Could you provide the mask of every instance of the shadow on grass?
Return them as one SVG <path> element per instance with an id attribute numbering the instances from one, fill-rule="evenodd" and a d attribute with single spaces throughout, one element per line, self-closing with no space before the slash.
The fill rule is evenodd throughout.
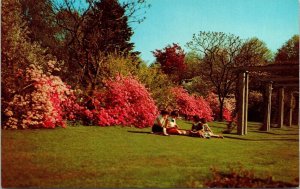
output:
<path id="1" fill-rule="evenodd" d="M 296 134 L 281 134 L 269 132 L 263 131 L 252 131 L 250 132 L 261 133 L 275 135 L 300 135 L 295 133 Z"/>
<path id="2" fill-rule="evenodd" d="M 252 141 L 286 141 L 297 142 L 300 140 L 296 139 L 284 138 L 272 138 L 268 139 L 259 139 L 253 140 L 249 139 Z"/>
<path id="3" fill-rule="evenodd" d="M 132 133 L 146 134 L 154 134 L 148 131 L 126 131 Z"/>
<path id="4" fill-rule="evenodd" d="M 239 140 L 252 141 L 285 141 L 298 142 L 298 139 L 282 138 L 270 138 L 256 139 L 252 139 L 242 138 L 229 136 L 225 136 L 225 140 L 226 138 Z"/>
<path id="5" fill-rule="evenodd" d="M 243 140 L 247 140 L 248 141 L 251 139 L 241 138 L 237 137 L 227 136 L 225 134 L 224 138 L 227 139 L 229 138 L 230 139 Z"/>

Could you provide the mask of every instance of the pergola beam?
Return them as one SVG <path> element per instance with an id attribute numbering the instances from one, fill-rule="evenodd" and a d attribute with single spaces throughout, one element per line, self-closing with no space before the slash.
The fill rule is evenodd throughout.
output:
<path id="1" fill-rule="evenodd" d="M 293 87 L 298 88 L 299 87 L 299 83 L 276 83 L 275 82 L 274 87 Z"/>
<path id="2" fill-rule="evenodd" d="M 258 79 L 262 81 L 266 81 L 281 82 L 293 82 L 297 83 L 299 82 L 299 78 L 297 77 L 288 77 L 282 78 L 282 76 L 278 76 L 280 77 L 265 78 L 260 78 Z"/>
<path id="3" fill-rule="evenodd" d="M 230 68 L 234 71 L 263 71 L 267 72 L 280 71 L 299 70 L 299 64 L 269 64 L 271 65 L 261 66 L 248 66 L 242 67 Z"/>

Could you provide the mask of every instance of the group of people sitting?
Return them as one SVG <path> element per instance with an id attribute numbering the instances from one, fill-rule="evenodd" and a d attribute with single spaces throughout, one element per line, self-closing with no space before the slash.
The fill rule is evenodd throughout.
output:
<path id="1" fill-rule="evenodd" d="M 192 126 L 191 130 L 188 130 L 180 129 L 176 122 L 176 120 L 179 116 L 179 114 L 177 110 L 175 110 L 170 113 L 168 111 L 162 110 L 160 114 L 156 119 L 153 126 L 152 127 L 152 133 L 158 134 L 162 134 L 166 136 L 171 135 L 169 134 L 178 135 L 183 135 L 195 137 L 205 138 L 209 138 L 213 137 L 218 138 L 225 138 L 221 135 L 217 135 L 213 133 L 213 132 L 208 125 L 205 118 L 201 118 L 197 115 L 193 116 L 193 120 L 194 122 Z"/>

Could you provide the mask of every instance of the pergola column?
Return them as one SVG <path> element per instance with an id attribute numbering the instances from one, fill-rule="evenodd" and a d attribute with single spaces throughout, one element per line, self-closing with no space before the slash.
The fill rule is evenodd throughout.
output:
<path id="1" fill-rule="evenodd" d="M 248 96 L 249 92 L 249 73 L 247 70 L 245 73 L 245 99 L 244 104 L 245 102 L 244 109 L 244 135 L 248 134 L 247 133 L 247 129 L 248 117 L 248 98 L 249 94 Z"/>
<path id="2" fill-rule="evenodd" d="M 272 91 L 272 82 L 270 82 L 267 84 L 266 91 L 266 95 L 267 99 L 265 113 L 264 123 L 262 129 L 264 131 L 270 131 L 271 119 L 271 107 Z"/>
<path id="3" fill-rule="evenodd" d="M 245 72 L 240 72 L 238 78 L 238 89 L 239 93 L 238 102 L 238 108 L 237 106 L 238 111 L 238 115 L 237 134 L 239 135 L 243 135 L 245 134 L 245 130 L 247 127 L 248 126 L 244 124 L 247 122 L 246 109 L 245 110 L 246 104 L 246 96 L 249 96 L 246 94 L 246 90 L 248 91 L 247 87 L 245 86 L 249 86 L 247 84 L 247 73 Z"/>
<path id="4" fill-rule="evenodd" d="M 278 123 L 278 127 L 281 128 L 283 127 L 284 117 L 284 89 L 285 88 L 281 87 L 279 89 L 279 95 L 278 93 L 279 99 L 279 116 Z"/>
<path id="5" fill-rule="evenodd" d="M 287 126 L 292 126 L 292 121 L 293 115 L 292 117 L 293 113 L 293 108 L 294 104 L 293 103 L 294 99 L 292 98 L 294 98 L 292 90 L 289 95 L 289 109 L 288 116 L 289 120 L 288 118 L 288 122 Z"/>

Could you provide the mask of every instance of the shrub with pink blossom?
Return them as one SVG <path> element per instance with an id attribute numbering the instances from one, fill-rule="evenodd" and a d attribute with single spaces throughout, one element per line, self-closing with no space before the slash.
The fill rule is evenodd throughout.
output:
<path id="1" fill-rule="evenodd" d="M 118 76 L 113 79 L 105 82 L 105 90 L 99 91 L 95 93 L 93 100 L 93 104 L 95 108 L 91 110 L 86 110 L 83 112 L 86 117 L 92 121 L 92 123 L 101 126 L 109 126 L 114 125 L 131 126 L 131 125 L 136 127 L 141 128 L 152 126 L 158 112 L 154 101 L 145 87 L 139 81 L 134 78 L 130 76 L 125 77 L 121 76 Z"/>
<path id="2" fill-rule="evenodd" d="M 208 121 L 212 120 L 212 111 L 208 103 L 202 97 L 191 95 L 185 90 L 181 87 L 173 87 L 171 91 L 175 97 L 175 104 L 176 102 L 175 108 L 177 108 L 182 115 L 186 116 L 187 119 L 191 119 L 194 115 L 198 115 L 199 117 L 203 117 L 207 119 Z"/>
<path id="3" fill-rule="evenodd" d="M 74 119 L 74 111 L 76 108 L 75 103 L 75 97 L 72 90 L 57 76 L 50 75 L 50 72 L 45 74 L 41 69 L 41 68 L 32 64 L 26 70 L 24 75 L 20 75 L 27 85 L 27 86 L 17 92 L 19 93 L 14 94 L 11 101 L 6 103 L 8 104 L 4 111 L 5 119 L 4 128 L 11 128 L 15 129 L 20 128 L 54 128 L 57 126 L 66 127 L 65 121 L 67 118 Z M 54 69 L 55 61 L 49 61 L 50 67 Z"/>
<path id="4" fill-rule="evenodd" d="M 206 99 L 210 106 L 213 112 L 213 115 L 214 119 L 217 119 L 219 115 L 220 109 L 220 103 L 218 99 L 218 96 L 214 93 L 210 92 L 206 98 Z M 235 105 L 235 99 L 233 98 L 227 98 L 226 100 L 225 98 L 223 109 L 223 119 L 227 120 L 225 121 L 230 121 L 233 119 L 232 116 L 232 112 L 234 111 Z"/>

